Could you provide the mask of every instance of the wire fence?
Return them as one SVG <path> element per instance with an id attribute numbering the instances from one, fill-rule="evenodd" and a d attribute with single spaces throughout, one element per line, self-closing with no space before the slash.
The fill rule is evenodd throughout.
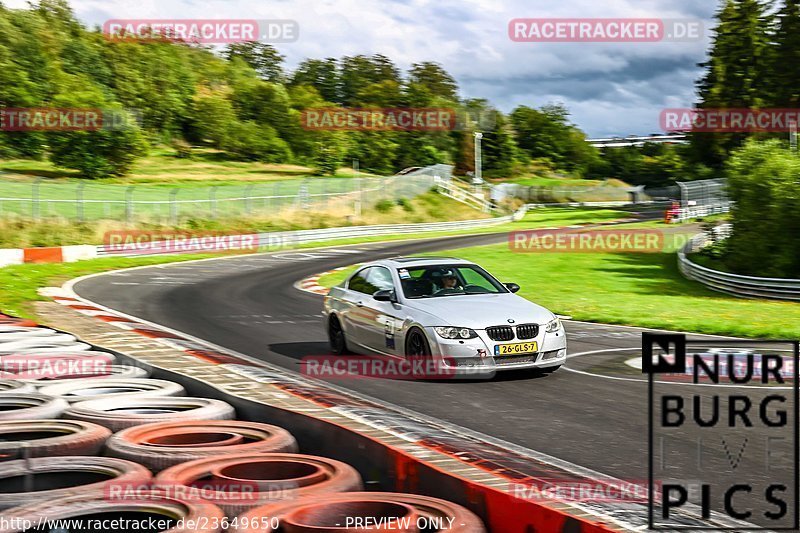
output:
<path id="1" fill-rule="evenodd" d="M 624 187 L 602 184 L 591 187 L 580 187 L 528 186 L 513 184 L 503 184 L 494 188 L 499 189 L 498 197 L 510 196 L 520 199 L 526 203 L 545 204 L 549 203 L 590 202 L 623 202 L 631 200 L 630 190 Z"/>
<path id="2" fill-rule="evenodd" d="M 222 218 L 246 216 L 275 216 L 288 209 L 316 209 L 323 210 L 340 207 L 353 210 L 356 215 L 364 208 L 381 200 L 397 200 L 414 197 L 429 190 L 441 179 L 450 179 L 446 169 L 429 167 L 408 175 L 385 177 L 325 178 L 311 178 L 219 186 L 154 184 L 131 185 L 117 184 L 102 184 L 77 180 L 60 181 L 12 175 L 0 176 L 0 217 L 16 217 L 36 219 L 63 219 L 81 222 L 106 219 L 130 222 L 143 220 L 176 223 L 189 218 Z"/>

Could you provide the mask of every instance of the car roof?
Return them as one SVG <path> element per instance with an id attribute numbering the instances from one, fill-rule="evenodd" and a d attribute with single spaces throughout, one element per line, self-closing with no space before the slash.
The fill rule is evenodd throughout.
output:
<path id="1" fill-rule="evenodd" d="M 395 257 L 376 262 L 372 264 L 383 264 L 386 266 L 398 268 L 404 268 L 429 265 L 469 264 L 474 264 L 473 262 L 454 257 L 440 256 L 436 257 L 431 256 L 423 257 L 405 256 L 403 257 Z"/>

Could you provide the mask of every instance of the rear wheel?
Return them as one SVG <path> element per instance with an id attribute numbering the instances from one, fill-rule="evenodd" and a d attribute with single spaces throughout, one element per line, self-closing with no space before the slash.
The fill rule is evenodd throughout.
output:
<path id="1" fill-rule="evenodd" d="M 350 353 L 347 347 L 347 344 L 345 338 L 345 334 L 338 318 L 332 315 L 329 321 L 328 333 L 331 350 L 336 355 L 345 355 Z"/>

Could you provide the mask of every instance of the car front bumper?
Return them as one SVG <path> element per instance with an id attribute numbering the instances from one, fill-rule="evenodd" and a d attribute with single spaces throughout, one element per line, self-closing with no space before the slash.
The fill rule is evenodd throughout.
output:
<path id="1" fill-rule="evenodd" d="M 490 340 L 483 329 L 476 331 L 478 338 L 459 340 L 444 339 L 438 336 L 432 328 L 425 328 L 429 341 L 432 353 L 443 365 L 442 370 L 460 375 L 493 373 L 499 371 L 538 368 L 545 369 L 563 364 L 566 360 L 566 350 L 567 346 L 565 330 L 563 326 L 557 332 L 547 333 L 542 330 L 535 339 L 511 340 L 506 343 Z M 495 346 L 501 344 L 536 341 L 539 351 L 528 354 L 495 356 Z"/>

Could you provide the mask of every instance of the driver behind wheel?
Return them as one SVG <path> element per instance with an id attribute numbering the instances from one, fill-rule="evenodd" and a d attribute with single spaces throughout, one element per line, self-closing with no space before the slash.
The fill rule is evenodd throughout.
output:
<path id="1" fill-rule="evenodd" d="M 441 281 L 442 289 L 458 289 L 462 288 L 458 285 L 458 279 L 455 274 L 452 270 L 446 270 L 442 272 Z"/>

